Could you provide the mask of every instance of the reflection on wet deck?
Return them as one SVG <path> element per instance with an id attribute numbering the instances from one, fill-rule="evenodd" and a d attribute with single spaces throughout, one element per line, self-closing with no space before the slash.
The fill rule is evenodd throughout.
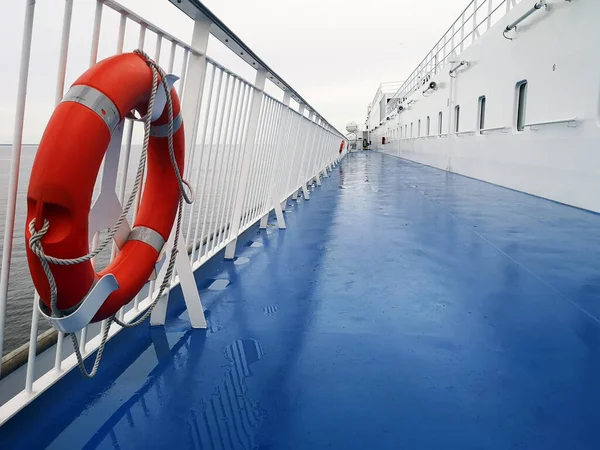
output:
<path id="1" fill-rule="evenodd" d="M 215 259 L 196 274 L 207 315 L 209 330 L 191 330 L 176 291 L 165 327 L 124 331 L 109 343 L 99 378 L 87 383 L 74 371 L 0 430 L 1 448 L 105 449 L 109 448 L 280 449 L 471 449 L 590 449 L 600 447 L 598 435 L 600 388 L 600 266 L 595 262 L 600 251 L 600 216 L 377 153 L 351 154 L 306 202 L 291 203 L 287 213 L 287 231 L 250 229 L 236 263 Z"/>

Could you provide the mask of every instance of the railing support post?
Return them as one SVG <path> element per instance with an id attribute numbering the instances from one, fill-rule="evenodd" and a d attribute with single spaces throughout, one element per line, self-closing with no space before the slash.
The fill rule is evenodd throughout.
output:
<path id="1" fill-rule="evenodd" d="M 260 69 L 257 70 L 252 97 L 249 116 L 248 126 L 244 146 L 244 150 L 240 180 L 235 198 L 235 208 L 232 216 L 230 236 L 233 237 L 232 241 L 226 246 L 224 259 L 234 259 L 241 218 L 243 212 L 242 210 L 246 194 L 250 167 L 255 145 L 255 141 L 258 129 L 260 112 L 266 78 L 266 71 Z"/>
<path id="2" fill-rule="evenodd" d="M 193 154 L 195 139 L 200 113 L 199 105 L 201 104 L 206 72 L 206 53 L 210 33 L 211 21 L 204 17 L 195 20 L 192 39 L 192 48 L 201 54 L 190 52 L 183 91 L 186 95 L 182 102 L 182 116 L 187 129 L 186 138 L 186 155 Z M 178 274 L 191 325 L 195 328 L 206 328 L 207 326 L 201 301 L 195 282 L 192 267 L 189 263 L 184 235 L 180 232 L 178 243 L 178 253 L 175 267 Z M 151 325 L 165 325 L 169 293 L 168 290 L 159 301 L 151 314 L 150 321 Z M 168 253 L 173 249 L 175 233 L 173 230 L 165 247 Z M 161 280 L 165 273 L 162 271 L 157 279 Z M 151 299 L 154 292 L 148 292 Z M 187 166 L 191 169 L 192 163 Z M 165 262 L 163 269 L 168 265 Z"/>
<path id="3" fill-rule="evenodd" d="M 195 144 L 195 130 L 197 129 L 200 115 L 200 104 L 206 76 L 206 53 L 210 32 L 211 23 L 209 19 L 203 17 L 196 19 L 193 31 L 192 42 L 192 48 L 202 54 L 190 52 L 188 59 L 188 66 L 185 76 L 185 86 L 180 86 L 180 92 L 183 87 L 185 97 L 182 101 L 182 115 L 186 128 L 185 138 L 186 142 L 186 156 L 193 154 L 193 148 Z M 191 170 L 191 163 L 189 167 Z"/>

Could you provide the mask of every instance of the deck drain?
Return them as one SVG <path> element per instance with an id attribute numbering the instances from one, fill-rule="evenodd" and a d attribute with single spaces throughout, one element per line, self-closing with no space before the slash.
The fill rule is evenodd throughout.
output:
<path id="1" fill-rule="evenodd" d="M 278 311 L 278 307 L 276 306 L 265 306 L 263 309 L 264 313 L 267 315 L 273 315 Z"/>
<path id="2" fill-rule="evenodd" d="M 209 285 L 208 290 L 218 291 L 223 290 L 231 283 L 228 279 L 216 279 Z"/>
<path id="3" fill-rule="evenodd" d="M 237 257 L 236 259 L 235 257 L 234 264 L 237 265 L 242 265 L 247 264 L 250 260 L 249 258 L 245 257 Z"/>

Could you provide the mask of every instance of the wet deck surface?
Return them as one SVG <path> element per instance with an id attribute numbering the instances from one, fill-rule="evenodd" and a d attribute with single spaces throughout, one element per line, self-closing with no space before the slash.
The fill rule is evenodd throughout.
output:
<path id="1" fill-rule="evenodd" d="M 211 327 L 207 331 L 191 330 L 176 298 L 166 327 L 122 332 L 108 344 L 99 377 L 88 383 L 75 370 L 40 399 L 0 429 L 1 448 L 105 449 L 109 448 L 280 449 L 600 449 L 600 262 L 600 216 L 378 153 L 351 154 L 312 195 L 311 200 L 290 204 L 287 230 L 251 231 L 252 246 L 246 244 L 239 252 L 248 264 L 216 261 L 196 274 Z M 213 279 L 228 279 L 230 284 L 220 282 L 208 289 Z"/>

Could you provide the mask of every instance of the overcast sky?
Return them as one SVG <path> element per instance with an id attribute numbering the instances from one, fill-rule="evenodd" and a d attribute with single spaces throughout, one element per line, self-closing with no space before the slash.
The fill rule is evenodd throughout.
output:
<path id="1" fill-rule="evenodd" d="M 342 131 L 348 121 L 364 122 L 367 107 L 380 82 L 401 80 L 408 75 L 467 4 L 467 0 L 205 0 L 205 4 L 242 39 L 274 70 L 292 86 L 331 123 Z M 60 34 L 64 0 L 37 0 L 24 142 L 37 143 L 53 107 Z M 20 49 L 25 1 L 0 0 L 0 56 L 2 60 L 0 106 L 0 143 L 12 142 Z M 75 0 L 67 79 L 67 86 L 85 69 L 88 62 L 95 0 Z M 185 41 L 191 38 L 192 22 L 167 0 L 121 0 L 122 4 Z M 103 58 L 113 53 L 116 41 L 118 16 L 110 11 L 104 15 L 99 56 Z M 210 43 L 209 55 L 251 79 L 252 70 L 216 43 Z M 127 28 L 126 49 L 131 50 L 137 42 L 137 30 L 132 26 Z M 155 38 L 149 35 L 146 44 L 146 51 L 153 55 Z M 165 66 L 168 56 L 168 45 L 163 45 L 161 63 Z"/>

